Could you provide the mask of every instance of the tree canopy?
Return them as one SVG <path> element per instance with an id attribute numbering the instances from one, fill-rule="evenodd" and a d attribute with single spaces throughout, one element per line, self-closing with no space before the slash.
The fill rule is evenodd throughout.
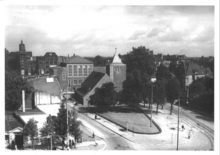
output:
<path id="1" fill-rule="evenodd" d="M 136 70 L 135 70 L 131 72 L 133 73 L 128 74 L 126 81 L 123 82 L 123 91 L 122 89 L 123 102 L 128 105 L 132 107 L 136 107 L 142 100 L 142 82 L 141 75 L 140 71 Z"/>
<path id="2" fill-rule="evenodd" d="M 30 93 L 32 92 L 33 88 L 34 87 L 29 86 L 29 85 L 26 80 L 21 77 L 17 72 L 13 71 L 6 71 L 5 78 L 5 109 L 8 110 L 17 110 L 21 107 L 22 103 L 22 90 L 25 90 L 25 97 L 27 98 Z"/>
<path id="3" fill-rule="evenodd" d="M 55 123 L 53 124 L 52 125 L 54 129 L 56 134 L 64 137 L 67 133 L 67 111 L 64 105 L 64 103 L 62 103 L 59 110 L 58 114 L 55 120 Z M 70 111 L 68 111 L 68 132 L 76 138 L 77 138 L 81 137 L 82 131 L 80 130 L 80 126 L 81 122 L 77 120 L 77 112 L 74 110 Z"/>
<path id="4" fill-rule="evenodd" d="M 170 73 L 168 68 L 166 67 L 161 63 L 157 69 L 156 74 L 157 81 L 158 80 L 166 80 L 166 81 L 170 79 L 171 77 Z"/>
<path id="5" fill-rule="evenodd" d="M 38 129 L 37 124 L 38 122 L 37 122 L 34 118 L 30 119 L 24 127 L 23 132 L 25 136 L 30 136 L 32 143 L 32 147 L 34 150 L 34 138 L 38 136 Z"/>
<path id="6" fill-rule="evenodd" d="M 111 106 L 116 104 L 116 93 L 114 85 L 112 82 L 106 82 L 108 83 L 104 83 L 101 87 L 102 88 L 97 88 L 96 87 L 95 92 L 92 96 L 91 94 L 89 102 L 90 105 L 94 105 L 98 107 L 98 108 L 102 108 L 106 109 L 110 107 Z"/>

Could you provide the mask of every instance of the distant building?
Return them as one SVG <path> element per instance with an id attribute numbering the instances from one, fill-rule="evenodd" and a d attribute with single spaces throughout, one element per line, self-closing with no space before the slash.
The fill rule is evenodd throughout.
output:
<path id="1" fill-rule="evenodd" d="M 56 67 L 58 63 L 58 57 L 55 52 L 46 52 L 45 56 L 44 54 L 45 68 L 45 73 L 49 73 L 50 69 L 50 67 Z"/>
<path id="2" fill-rule="evenodd" d="M 196 63 L 190 63 L 186 65 L 185 64 L 185 69 L 186 71 L 185 76 L 186 74 L 185 81 L 185 86 L 189 86 L 192 82 L 198 78 L 206 77 L 210 77 L 213 78 L 213 73 L 209 68 L 205 68 L 201 66 L 200 66 Z"/>
<path id="3" fill-rule="evenodd" d="M 108 63 L 106 66 L 106 72 L 108 75 L 112 80 L 115 84 L 116 88 L 117 91 L 121 91 L 122 89 L 122 84 L 126 79 L 126 65 L 123 63 L 121 61 L 117 52 L 117 47 L 116 50 L 112 63 Z"/>
<path id="4" fill-rule="evenodd" d="M 44 75 L 45 74 L 45 70 L 46 66 L 45 64 L 44 57 L 42 56 L 37 56 L 36 59 L 36 71 L 38 75 Z"/>
<path id="5" fill-rule="evenodd" d="M 26 51 L 25 47 L 25 43 L 24 45 L 22 39 L 21 42 L 19 45 L 19 67 L 21 74 L 21 75 L 25 76 L 33 74 L 32 73 L 32 52 L 30 51 Z"/>

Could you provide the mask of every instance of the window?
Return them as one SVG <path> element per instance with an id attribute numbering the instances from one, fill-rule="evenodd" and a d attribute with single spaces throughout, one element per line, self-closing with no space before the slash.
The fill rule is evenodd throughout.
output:
<path id="1" fill-rule="evenodd" d="M 65 72 L 62 72 L 62 80 L 66 81 L 64 80 L 66 80 L 66 76 Z"/>
<path id="2" fill-rule="evenodd" d="M 80 65 L 78 66 L 79 70 L 79 76 L 82 76 L 82 65 Z"/>
<path id="3" fill-rule="evenodd" d="M 68 86 L 70 89 L 71 85 L 71 79 L 69 79 L 68 82 Z"/>
<path id="4" fill-rule="evenodd" d="M 79 80 L 79 84 L 82 84 L 82 80 Z"/>
<path id="5" fill-rule="evenodd" d="M 87 65 L 83 66 L 83 68 L 84 76 L 88 76 L 87 71 Z"/>
<path id="6" fill-rule="evenodd" d="M 77 74 L 77 65 L 74 65 L 73 67 L 74 71 L 74 75 L 76 78 Z"/>
<path id="7" fill-rule="evenodd" d="M 68 77 L 72 77 L 73 76 L 72 71 L 72 65 L 68 65 Z"/>
<path id="8" fill-rule="evenodd" d="M 74 80 L 74 83 L 72 84 L 77 85 L 77 80 Z"/>
<path id="9" fill-rule="evenodd" d="M 89 73 L 88 73 L 89 75 L 92 71 L 92 65 L 89 65 L 88 67 Z"/>

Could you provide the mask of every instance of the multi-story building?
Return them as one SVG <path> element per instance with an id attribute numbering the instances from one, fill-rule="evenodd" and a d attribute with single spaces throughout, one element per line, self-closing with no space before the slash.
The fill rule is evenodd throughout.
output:
<path id="1" fill-rule="evenodd" d="M 46 69 L 44 58 L 43 56 L 37 56 L 36 59 L 36 67 L 37 73 L 38 75 L 42 75 L 45 74 L 45 67 Z"/>
<path id="2" fill-rule="evenodd" d="M 49 73 L 50 69 L 50 67 L 56 67 L 58 63 L 58 57 L 55 52 L 46 52 L 45 56 L 44 54 L 45 68 L 45 73 Z"/>
<path id="3" fill-rule="evenodd" d="M 75 56 L 68 58 L 65 63 L 67 65 L 60 67 L 55 67 L 53 70 L 53 74 L 58 77 L 59 82 L 61 86 L 62 90 L 66 90 L 67 86 L 68 87 L 68 91 L 73 91 L 80 87 L 84 80 L 90 75 L 93 70 L 93 62 L 90 61 L 79 56 Z"/>
<path id="4" fill-rule="evenodd" d="M 23 76 L 30 75 L 31 75 L 32 71 L 31 73 L 32 69 L 32 52 L 30 51 L 26 51 L 25 47 L 25 43 L 24 45 L 22 39 L 21 42 L 19 45 L 19 68 L 21 72 L 21 73 Z"/>

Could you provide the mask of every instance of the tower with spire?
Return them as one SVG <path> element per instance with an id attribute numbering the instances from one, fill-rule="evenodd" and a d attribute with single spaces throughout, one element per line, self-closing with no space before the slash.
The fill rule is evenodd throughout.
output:
<path id="1" fill-rule="evenodd" d="M 113 81 L 115 83 L 116 89 L 117 91 L 121 91 L 122 89 L 122 84 L 126 79 L 126 65 L 122 63 L 120 57 L 119 59 L 119 55 L 117 51 L 117 48 L 115 48 L 115 52 L 112 63 L 108 62 L 106 66 L 106 72 Z"/>
<path id="2" fill-rule="evenodd" d="M 26 52 L 25 47 L 25 43 L 24 45 L 22 39 L 21 42 L 19 45 L 19 52 Z"/>

